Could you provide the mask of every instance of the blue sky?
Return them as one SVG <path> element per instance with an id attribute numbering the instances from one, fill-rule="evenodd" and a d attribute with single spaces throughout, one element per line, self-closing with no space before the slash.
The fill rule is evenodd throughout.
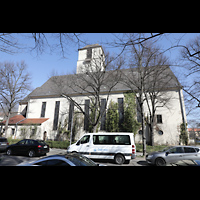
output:
<path id="1" fill-rule="evenodd" d="M 78 45 L 69 45 L 67 54 L 66 55 L 67 59 L 62 58 L 62 56 L 57 53 L 44 53 L 41 55 L 37 56 L 35 52 L 23 52 L 12 55 L 6 53 L 0 52 L 0 62 L 8 61 L 17 62 L 24 60 L 28 67 L 28 71 L 32 77 L 32 85 L 33 89 L 40 86 L 47 81 L 50 75 L 53 70 L 57 71 L 60 74 L 73 73 L 74 69 L 75 71 L 78 58 Z M 85 33 L 82 38 L 89 44 L 93 44 L 98 43 L 100 44 L 111 41 L 113 37 L 113 35 L 109 33 Z M 160 41 L 160 45 L 164 48 L 170 47 L 172 41 L 173 43 L 176 39 L 183 35 L 182 43 L 184 43 L 196 35 L 197 34 L 169 34 Z M 175 61 L 179 54 L 179 49 L 175 49 L 166 53 L 170 58 L 170 59 Z M 120 52 L 120 50 L 116 48 L 106 48 L 111 52 Z M 30 40 L 25 41 L 30 45 L 34 43 L 33 38 L 30 42 Z M 105 48 L 108 46 L 104 44 Z M 80 48 L 84 46 L 83 44 Z"/>
<path id="2" fill-rule="evenodd" d="M 6 53 L 0 52 L 0 62 L 8 61 L 17 62 L 24 60 L 28 67 L 27 71 L 31 74 L 32 80 L 32 89 L 39 87 L 47 81 L 51 75 L 52 71 L 56 71 L 60 74 L 69 74 L 76 70 L 76 66 L 78 58 L 78 45 L 71 44 L 68 48 L 68 51 L 66 55 L 67 59 L 63 59 L 61 55 L 57 52 L 58 53 L 49 53 L 49 49 L 47 52 L 37 56 L 35 52 L 26 51 L 22 51 L 19 53 L 12 55 Z M 179 34 L 172 33 L 174 34 L 168 34 L 159 41 L 159 45 L 164 49 L 169 48 L 173 43 L 178 42 L 178 39 L 182 37 L 181 44 L 184 44 L 194 37 L 200 34 L 187 33 L 189 34 L 177 33 Z M 82 37 L 88 44 L 92 44 L 99 43 L 100 45 L 104 44 L 104 47 L 109 47 L 105 43 L 110 41 L 114 38 L 113 34 L 109 33 L 85 33 Z M 166 55 L 169 56 L 171 61 L 175 64 L 179 64 L 176 62 L 179 56 L 180 49 L 177 48 L 167 52 Z M 185 72 L 177 66 L 173 66 L 171 67 L 175 74 L 181 81 L 185 78 L 180 74 Z M 34 44 L 34 40 L 24 39 L 22 43 L 26 45 L 30 46 Z M 107 48 L 107 50 L 111 52 L 120 52 L 120 49 L 114 48 Z M 84 46 L 83 44 L 80 48 Z"/>
<path id="3" fill-rule="evenodd" d="M 76 70 L 76 66 L 78 58 L 78 45 L 69 45 L 68 50 L 66 55 L 67 59 L 62 58 L 62 56 L 57 53 L 52 53 L 51 55 L 47 49 L 47 53 L 43 53 L 43 54 L 38 56 L 35 52 L 26 51 L 12 55 L 2 52 L 0 52 L 0 62 L 9 61 L 15 62 L 19 62 L 23 59 L 27 65 L 28 69 L 28 71 L 31 75 L 32 79 L 32 88 L 40 87 L 41 85 L 47 81 L 50 75 L 53 70 L 57 71 L 60 74 L 73 73 L 74 70 Z M 94 33 L 95 34 L 90 33 L 88 34 L 84 34 L 83 36 L 86 41 L 90 44 L 100 43 L 103 41 L 109 40 L 110 36 L 112 36 L 112 34 Z M 27 39 L 28 44 L 26 45 L 32 45 L 34 42 L 33 38 L 31 41 Z M 81 46 L 80 47 L 80 48 L 84 46 L 85 45 Z"/>

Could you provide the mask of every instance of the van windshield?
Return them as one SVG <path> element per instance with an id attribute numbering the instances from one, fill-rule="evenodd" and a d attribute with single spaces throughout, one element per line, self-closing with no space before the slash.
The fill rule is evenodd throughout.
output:
<path id="1" fill-rule="evenodd" d="M 93 144 L 96 145 L 129 145 L 131 144 L 130 140 L 130 136 L 128 135 L 93 135 Z"/>

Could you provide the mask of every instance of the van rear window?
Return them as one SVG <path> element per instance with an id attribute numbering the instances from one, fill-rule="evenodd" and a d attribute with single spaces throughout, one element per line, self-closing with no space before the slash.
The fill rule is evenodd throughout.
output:
<path id="1" fill-rule="evenodd" d="M 128 145 L 132 144 L 130 142 L 130 136 L 128 135 L 93 135 L 93 144 L 96 145 Z"/>

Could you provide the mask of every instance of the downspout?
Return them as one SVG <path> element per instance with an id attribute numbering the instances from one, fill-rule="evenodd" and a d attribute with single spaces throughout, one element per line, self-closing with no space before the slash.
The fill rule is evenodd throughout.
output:
<path id="1" fill-rule="evenodd" d="M 15 126 L 16 126 L 16 131 L 14 139 L 16 139 L 17 131 L 18 130 L 17 127 L 18 123 L 19 123 L 25 120 L 26 118 L 23 119 L 17 122 Z"/>
<path id="2" fill-rule="evenodd" d="M 184 125 L 186 132 L 187 135 L 187 130 L 186 121 L 184 113 L 183 104 L 182 100 L 181 91 L 182 87 L 180 87 L 179 90 L 179 96 L 181 111 L 182 117 L 182 121 Z"/>
<path id="3" fill-rule="evenodd" d="M 181 94 L 181 87 L 179 90 L 179 98 L 181 110 L 182 118 L 182 120 L 186 128 L 186 125 L 184 113 L 183 104 Z"/>

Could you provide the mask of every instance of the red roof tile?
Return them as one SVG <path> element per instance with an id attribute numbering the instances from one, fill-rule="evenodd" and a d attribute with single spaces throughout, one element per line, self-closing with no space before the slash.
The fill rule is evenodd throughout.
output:
<path id="1" fill-rule="evenodd" d="M 10 118 L 9 121 L 9 125 L 15 124 L 20 121 L 26 118 L 22 115 L 17 115 L 15 116 Z M 0 123 L 1 124 L 6 124 L 6 120 L 4 120 L 4 121 Z"/>
<path id="2" fill-rule="evenodd" d="M 14 124 L 18 123 L 18 125 L 29 125 L 27 124 L 35 125 L 39 125 L 48 120 L 50 118 L 25 118 L 25 117 L 21 115 L 17 115 L 9 119 L 9 125 L 16 125 Z M 6 120 L 4 120 L 4 121 L 0 123 L 1 124 L 6 124 Z"/>
<path id="3" fill-rule="evenodd" d="M 191 131 L 196 131 L 194 132 L 199 131 L 200 131 L 200 128 L 188 128 L 189 133 Z"/>
<path id="4" fill-rule="evenodd" d="M 31 125 L 37 124 L 41 124 L 49 119 L 50 118 L 28 118 L 24 120 L 18 123 L 18 124 L 22 125 L 23 124 L 27 124 L 25 125 L 29 124 L 33 124 Z"/>

